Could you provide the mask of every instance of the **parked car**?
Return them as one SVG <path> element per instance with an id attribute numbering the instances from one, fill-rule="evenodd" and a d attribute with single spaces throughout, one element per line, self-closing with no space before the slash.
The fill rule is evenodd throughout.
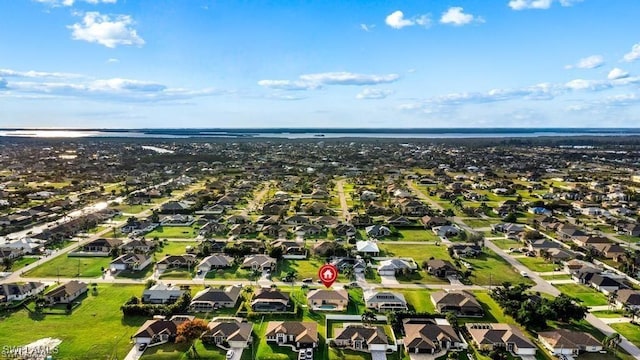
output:
<path id="1" fill-rule="evenodd" d="M 301 281 L 304 283 L 312 283 L 313 281 L 313 279 L 311 278 L 306 278 Z"/>
<path id="2" fill-rule="evenodd" d="M 228 350 L 226 354 L 226 359 L 231 359 L 234 355 L 234 351 L 232 350 Z"/>
<path id="3" fill-rule="evenodd" d="M 144 351 L 146 349 L 147 345 L 146 343 L 141 343 L 140 345 L 139 343 L 138 350 L 140 351 Z"/>
<path id="4" fill-rule="evenodd" d="M 526 278 L 530 277 L 529 276 L 527 272 L 523 271 L 520 272 L 521 276 L 522 276 Z"/>

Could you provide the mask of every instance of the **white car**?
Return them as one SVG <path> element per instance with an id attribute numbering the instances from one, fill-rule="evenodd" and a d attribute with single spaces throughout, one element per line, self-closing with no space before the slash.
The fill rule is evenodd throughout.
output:
<path id="1" fill-rule="evenodd" d="M 232 350 L 228 350 L 226 354 L 226 359 L 230 359 L 233 358 L 234 354 L 234 351 Z"/>
<path id="2" fill-rule="evenodd" d="M 530 277 L 529 276 L 527 272 L 523 271 L 520 272 L 521 276 L 522 276 L 526 278 Z"/>

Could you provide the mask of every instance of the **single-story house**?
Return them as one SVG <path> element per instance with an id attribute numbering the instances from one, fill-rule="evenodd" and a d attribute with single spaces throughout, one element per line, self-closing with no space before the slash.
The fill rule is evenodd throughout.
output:
<path id="1" fill-rule="evenodd" d="M 379 275 L 384 276 L 393 276 L 405 270 L 413 272 L 417 269 L 417 265 L 415 263 L 412 259 L 404 260 L 406 259 L 390 259 L 381 261 L 378 267 L 378 271 Z"/>
<path id="2" fill-rule="evenodd" d="M 458 272 L 457 268 L 450 262 L 446 260 L 435 259 L 427 261 L 427 269 L 428 273 L 437 277 L 442 278 L 446 278 L 450 276 L 457 276 Z"/>
<path id="3" fill-rule="evenodd" d="M 145 254 L 135 253 L 128 253 L 122 255 L 111 261 L 110 265 L 110 269 L 113 271 L 131 270 L 136 271 L 142 270 L 152 263 L 152 258 Z"/>
<path id="4" fill-rule="evenodd" d="M 28 282 L 26 283 L 10 283 L 0 284 L 0 302 L 21 301 L 31 296 L 34 296 L 44 291 L 45 289 L 45 284 L 38 282 Z"/>
<path id="5" fill-rule="evenodd" d="M 265 338 L 268 344 L 272 342 L 280 346 L 285 345 L 289 345 L 293 346 L 297 349 L 310 348 L 316 348 L 318 345 L 318 340 L 317 323 L 313 322 L 285 321 L 272 321 L 267 324 L 267 328 L 265 332 Z"/>
<path id="6" fill-rule="evenodd" d="M 253 324 L 250 322 L 242 322 L 237 319 L 214 319 L 208 324 L 207 329 L 201 336 L 202 342 L 220 345 L 226 342 L 232 348 L 247 348 L 252 339 L 251 333 L 252 335 Z"/>
<path id="7" fill-rule="evenodd" d="M 516 326 L 507 324 L 497 323 L 466 323 L 466 327 L 473 341 L 480 350 L 492 350 L 496 348 L 506 348 L 506 350 L 517 355 L 524 355 L 535 356 L 537 347 Z"/>
<path id="8" fill-rule="evenodd" d="M 376 242 L 374 241 L 366 240 L 368 241 L 361 240 L 363 241 L 357 241 L 356 244 L 356 249 L 358 253 L 365 255 L 378 256 L 380 251 Z"/>
<path id="9" fill-rule="evenodd" d="M 230 267 L 234 264 L 234 258 L 224 255 L 212 255 L 203 259 L 197 266 L 198 271 L 203 271 L 201 272 L 206 273 L 214 269 L 220 269 Z"/>
<path id="10" fill-rule="evenodd" d="M 333 340 L 334 344 L 338 347 L 352 349 L 356 351 L 372 352 L 373 351 L 385 351 L 390 348 L 389 340 L 382 326 L 370 326 L 358 324 L 351 324 L 341 328 L 335 328 L 334 330 L 335 336 Z"/>
<path id="11" fill-rule="evenodd" d="M 251 303 L 251 308 L 257 312 L 283 312 L 289 310 L 291 303 L 289 293 L 280 291 L 275 289 L 262 289 L 254 293 Z"/>
<path id="12" fill-rule="evenodd" d="M 381 225 L 372 225 L 365 228 L 365 233 L 366 231 L 367 236 L 374 238 L 380 238 L 391 235 L 391 231 L 388 227 Z"/>
<path id="13" fill-rule="evenodd" d="M 253 270 L 259 270 L 263 271 L 268 270 L 273 270 L 276 268 L 277 260 L 269 256 L 265 255 L 252 255 L 254 256 L 249 256 L 245 258 L 240 268 L 249 268 Z"/>
<path id="14" fill-rule="evenodd" d="M 141 344 L 146 344 L 149 346 L 154 346 L 174 341 L 177 334 L 177 328 L 183 321 L 192 319 L 192 316 L 179 315 L 173 319 L 168 320 L 164 319 L 159 319 L 147 320 L 132 337 L 136 345 Z"/>
<path id="15" fill-rule="evenodd" d="M 72 302 L 80 296 L 88 291 L 88 288 L 86 283 L 73 280 L 60 286 L 49 292 L 45 296 L 45 300 L 49 305 L 58 304 L 67 304 Z"/>
<path id="16" fill-rule="evenodd" d="M 164 258 L 157 262 L 157 266 L 158 270 L 164 270 L 174 268 L 192 268 L 195 266 L 197 259 L 195 255 L 191 254 L 185 254 L 181 255 L 168 255 L 164 257 Z"/>
<path id="17" fill-rule="evenodd" d="M 539 332 L 538 334 L 538 338 L 543 346 L 549 350 L 554 355 L 577 355 L 583 352 L 597 352 L 603 349 L 602 344 L 595 338 L 590 333 L 574 331 L 563 329 L 558 329 L 553 331 Z"/>
<path id="18" fill-rule="evenodd" d="M 307 301 L 310 308 L 314 310 L 333 311 L 341 311 L 345 310 L 348 304 L 349 298 L 347 291 L 344 289 L 333 290 L 325 289 L 313 289 L 307 295 Z"/>
<path id="19" fill-rule="evenodd" d="M 621 289 L 617 291 L 616 302 L 617 307 L 621 309 L 624 308 L 636 309 L 640 308 L 640 291 L 631 289 Z"/>
<path id="20" fill-rule="evenodd" d="M 482 305 L 477 300 L 474 295 L 467 291 L 461 290 L 447 290 L 431 293 L 431 300 L 438 312 L 443 314 L 449 312 L 453 312 L 460 317 L 480 317 L 484 316 L 484 311 Z"/>
<path id="21" fill-rule="evenodd" d="M 377 291 L 369 289 L 364 291 L 363 295 L 366 307 L 372 309 L 380 311 L 387 310 L 408 310 L 407 303 L 404 297 L 401 293 L 396 293 L 388 291 Z"/>
<path id="22" fill-rule="evenodd" d="M 432 354 L 438 353 L 443 350 L 448 350 L 452 348 L 460 349 L 464 348 L 464 343 L 450 324 L 444 319 L 403 319 L 403 326 L 405 335 L 403 342 L 408 354 L 413 354 L 423 353 Z"/>
<path id="23" fill-rule="evenodd" d="M 141 299 L 143 303 L 158 304 L 167 304 L 175 302 L 186 291 L 177 286 L 167 285 L 161 282 L 159 282 L 144 291 Z"/>
<path id="24" fill-rule="evenodd" d="M 237 304 L 242 288 L 241 286 L 229 286 L 224 289 L 210 288 L 206 288 L 198 293 L 193 297 L 189 307 L 191 311 L 198 312 L 203 312 L 212 311 L 221 308 L 233 308 Z"/>

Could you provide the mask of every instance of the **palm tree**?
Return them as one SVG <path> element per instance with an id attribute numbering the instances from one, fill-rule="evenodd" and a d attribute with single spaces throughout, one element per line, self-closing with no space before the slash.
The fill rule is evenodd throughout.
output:
<path id="1" fill-rule="evenodd" d="M 614 357 L 616 354 L 618 345 L 621 343 L 622 339 L 619 333 L 613 333 L 605 338 L 603 341 L 603 345 L 608 348 L 612 349 L 614 352 Z"/>
<path id="2" fill-rule="evenodd" d="M 618 298 L 618 293 L 617 291 L 613 291 L 609 294 L 608 299 L 608 304 L 610 309 L 615 306 L 617 298 Z"/>
<path id="3" fill-rule="evenodd" d="M 371 310 L 366 310 L 362 315 L 362 322 L 365 324 L 370 325 L 375 321 L 377 320 L 377 317 L 375 313 Z"/>

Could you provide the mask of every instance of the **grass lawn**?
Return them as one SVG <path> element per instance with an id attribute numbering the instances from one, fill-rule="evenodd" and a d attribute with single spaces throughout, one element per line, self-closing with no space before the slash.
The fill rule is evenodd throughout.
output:
<path id="1" fill-rule="evenodd" d="M 10 268 L 10 271 L 17 271 L 28 265 L 33 263 L 37 261 L 39 259 L 34 257 L 28 257 L 24 256 L 14 261 L 13 262 Z M 2 266 L 0 264 L 0 266 L 4 271 L 8 271 L 8 269 L 6 269 Z"/>
<path id="2" fill-rule="evenodd" d="M 592 312 L 593 315 L 599 318 L 618 318 L 623 317 L 623 312 L 619 310 L 614 311 L 610 310 L 605 310 L 607 311 L 600 311 Z"/>
<path id="3" fill-rule="evenodd" d="M 227 269 L 220 269 L 211 271 L 206 274 L 206 279 L 217 279 L 222 280 L 241 279 L 246 280 L 251 278 L 252 271 L 247 269 L 241 269 L 237 263 L 235 265 Z"/>
<path id="4" fill-rule="evenodd" d="M 150 232 L 145 235 L 146 238 L 152 238 L 157 237 L 161 239 L 168 238 L 175 238 L 184 239 L 195 238 L 198 234 L 198 230 L 193 227 L 189 226 L 160 226 L 151 232 Z"/>
<path id="5" fill-rule="evenodd" d="M 413 258 L 420 267 L 423 261 L 428 260 L 432 257 L 444 260 L 451 260 L 447 250 L 447 247 L 443 245 L 435 245 L 427 244 L 411 245 L 409 246 L 401 244 L 392 244 L 387 243 L 383 244 L 380 244 L 379 247 L 382 253 L 381 256 L 405 258 Z"/>
<path id="6" fill-rule="evenodd" d="M 118 210 L 125 214 L 137 214 L 152 207 L 153 205 L 154 204 L 134 205 L 120 204 L 122 205 L 114 206 L 113 208 Z"/>
<path id="7" fill-rule="evenodd" d="M 199 242 L 193 241 L 169 241 L 167 242 L 162 242 L 163 246 L 156 249 L 157 256 L 161 258 L 168 254 L 171 255 L 179 255 L 186 254 L 186 247 L 189 246 L 196 248 Z"/>
<path id="8" fill-rule="evenodd" d="M 473 293 L 478 301 L 482 304 L 486 315 L 482 319 L 483 321 L 505 323 L 512 324 L 516 324 L 515 320 L 509 316 L 506 316 L 503 311 L 500 307 L 490 296 L 488 292 L 483 291 L 479 291 Z M 478 318 L 466 318 L 460 317 L 461 322 L 478 322 Z"/>
<path id="9" fill-rule="evenodd" d="M 522 277 L 517 271 L 498 255 L 489 249 L 483 249 L 483 253 L 476 258 L 468 258 L 464 260 L 473 265 L 472 275 L 470 277 L 471 281 L 477 285 L 499 285 L 505 282 L 510 282 L 513 284 L 522 283 L 533 284 L 533 281 Z"/>
<path id="10" fill-rule="evenodd" d="M 151 264 L 139 271 L 124 270 L 119 272 L 116 277 L 119 278 L 142 279 L 144 279 L 152 275 L 153 273 L 154 266 Z"/>
<path id="11" fill-rule="evenodd" d="M 391 290 L 399 292 L 403 294 L 409 306 L 410 310 L 414 310 L 418 313 L 434 313 L 435 309 L 430 297 L 432 291 L 420 289 L 416 290 L 410 289 L 412 290 Z"/>
<path id="12" fill-rule="evenodd" d="M 608 301 L 607 297 L 603 294 L 592 288 L 584 285 L 578 284 L 556 284 L 555 287 L 563 293 L 569 296 L 579 299 L 583 305 L 588 306 L 596 306 L 607 305 Z"/>
<path id="13" fill-rule="evenodd" d="M 469 226 L 473 228 L 484 228 L 489 227 L 493 224 L 495 224 L 499 222 L 499 220 L 495 220 L 477 219 L 463 219 L 463 222 Z"/>
<path id="14" fill-rule="evenodd" d="M 143 360 L 158 360 L 181 359 L 189 348 L 189 344 L 185 343 L 181 344 L 167 343 L 162 345 L 151 347 L 146 350 L 141 358 Z"/>
<path id="15" fill-rule="evenodd" d="M 628 340 L 637 346 L 640 346 L 640 326 L 635 324 L 627 323 L 621 323 L 619 324 L 611 324 L 610 326 Z"/>
<path id="16" fill-rule="evenodd" d="M 160 279 L 191 279 L 194 277 L 195 273 L 194 269 L 191 269 L 191 272 L 186 269 L 172 269 L 162 273 L 160 276 Z"/>
<path id="17" fill-rule="evenodd" d="M 273 274 L 274 279 L 284 277 L 290 271 L 295 271 L 297 274 L 297 279 L 300 280 L 307 278 L 318 279 L 318 270 L 325 262 L 322 258 L 313 257 L 308 260 L 292 260 L 286 259 L 279 263 L 277 269 Z"/>
<path id="18" fill-rule="evenodd" d="M 349 301 L 347 309 L 347 313 L 350 315 L 359 315 L 363 313 L 366 309 L 363 296 L 363 290 L 358 288 L 352 288 L 348 290 L 349 297 Z"/>
<path id="19" fill-rule="evenodd" d="M 367 353 L 361 352 L 351 351 L 353 350 L 339 349 L 331 347 L 329 349 L 329 355 L 328 359 L 331 360 L 371 360 L 371 355 Z"/>
<path id="20" fill-rule="evenodd" d="M 563 274 L 559 275 L 546 275 L 540 276 L 545 280 L 567 280 L 571 279 L 571 275 L 567 274 Z"/>
<path id="21" fill-rule="evenodd" d="M 57 276 L 70 278 L 78 276 L 78 268 L 80 271 L 79 277 L 87 277 L 96 278 L 102 275 L 102 268 L 108 268 L 112 258 L 110 257 L 68 257 L 65 255 L 61 255 L 25 273 L 24 277 L 57 277 Z"/>
<path id="22" fill-rule="evenodd" d="M 504 238 L 503 239 L 495 240 L 491 240 L 495 245 L 501 249 L 506 250 L 510 249 L 511 248 L 519 248 L 523 246 L 522 243 L 518 242 L 519 241 Z"/>
<path id="23" fill-rule="evenodd" d="M 419 270 L 406 276 L 401 275 L 397 275 L 396 278 L 400 283 L 405 283 L 426 284 L 448 284 L 449 282 L 448 280 L 442 279 L 429 274 L 428 272 L 420 268 Z"/>
<path id="24" fill-rule="evenodd" d="M 548 262 L 544 259 L 540 257 L 520 257 L 522 258 L 517 258 L 517 260 L 531 270 L 537 272 L 550 272 L 555 270 L 559 265 L 552 263 Z"/>
<path id="25" fill-rule="evenodd" d="M 85 359 L 124 358 L 132 346 L 129 339 L 146 319 L 141 317 L 130 317 L 123 319 L 119 307 L 132 296 L 140 296 L 145 286 L 137 285 L 99 284 L 97 296 L 90 290 L 80 306 L 70 315 L 44 315 L 40 318 L 36 315 L 30 316 L 29 312 L 23 309 L 0 318 L 0 331 L 4 344 L 10 346 L 24 345 L 46 337 L 58 338 L 62 340 L 56 359 Z M 99 326 L 99 333 L 96 337 L 96 326 Z"/>
<path id="26" fill-rule="evenodd" d="M 390 240 L 406 241 L 419 242 L 417 241 L 433 242 L 440 241 L 439 237 L 432 232 L 432 231 L 419 228 L 414 229 L 403 229 L 399 230 L 399 236 L 387 238 Z"/>

